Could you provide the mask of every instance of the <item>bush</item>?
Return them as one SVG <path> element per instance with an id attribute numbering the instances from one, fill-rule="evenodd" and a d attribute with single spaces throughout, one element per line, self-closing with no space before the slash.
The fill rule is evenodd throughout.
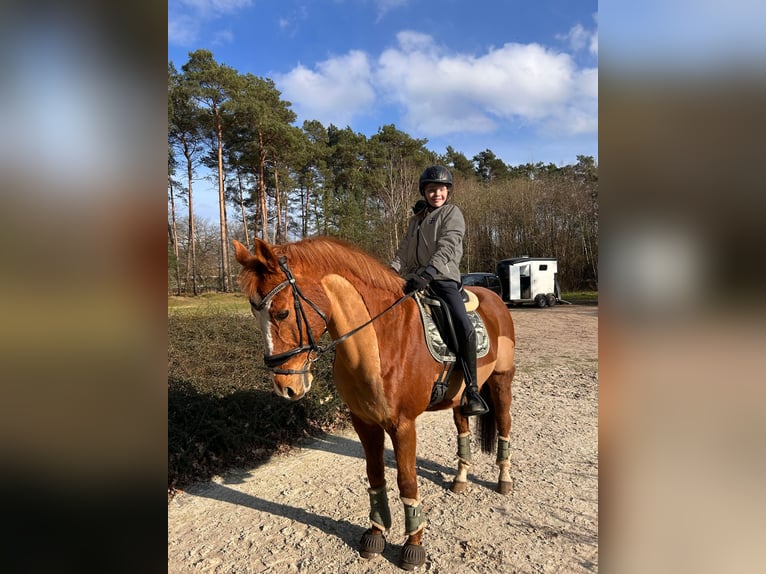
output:
<path id="1" fill-rule="evenodd" d="M 314 365 L 314 383 L 310 392 L 300 401 L 290 402 L 275 396 L 272 391 L 272 376 L 263 365 L 263 346 L 257 323 L 252 316 L 221 311 L 187 313 L 170 313 L 168 319 L 168 488 L 170 493 L 194 482 L 206 480 L 229 469 L 257 464 L 276 452 L 287 449 L 299 439 L 346 427 L 350 421 L 347 409 L 338 396 L 331 381 L 331 356 L 323 357 Z"/>

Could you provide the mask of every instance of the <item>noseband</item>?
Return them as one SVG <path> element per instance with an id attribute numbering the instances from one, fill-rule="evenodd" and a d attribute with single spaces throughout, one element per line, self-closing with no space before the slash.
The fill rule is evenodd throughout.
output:
<path id="1" fill-rule="evenodd" d="M 258 304 L 250 298 L 251 307 L 257 311 L 262 311 L 275 296 L 289 285 L 292 290 L 295 314 L 299 335 L 298 346 L 285 352 L 272 355 L 264 355 L 264 362 L 267 368 L 275 374 L 305 374 L 309 372 L 313 363 L 324 353 L 333 349 L 338 345 L 407 299 L 415 295 L 414 291 L 404 295 L 376 316 L 323 347 L 319 345 L 308 320 L 302 301 L 306 302 L 324 321 L 325 327 L 319 337 L 327 331 L 328 321 L 326 316 L 319 307 L 302 293 L 287 263 L 287 257 L 279 257 L 278 264 L 285 275 L 286 279 L 267 293 Z M 307 353 L 306 361 L 300 370 L 278 368 L 290 359 L 302 353 Z M 307 344 L 303 340 L 303 322 L 306 326 Z"/>

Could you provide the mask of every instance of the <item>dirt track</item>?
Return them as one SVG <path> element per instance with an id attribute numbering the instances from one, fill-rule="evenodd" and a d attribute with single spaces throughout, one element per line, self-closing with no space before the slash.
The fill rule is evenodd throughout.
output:
<path id="1" fill-rule="evenodd" d="M 448 490 L 456 467 L 456 435 L 450 411 L 423 414 L 418 420 L 418 470 L 420 494 L 427 523 L 424 542 L 428 557 L 421 571 L 438 573 L 491 572 L 515 573 L 592 572 L 598 571 L 598 422 L 597 353 L 598 307 L 561 305 L 549 309 L 512 308 L 517 334 L 517 369 L 512 410 L 511 463 L 514 491 L 506 497 L 494 492 L 498 472 L 494 455 L 484 455 L 473 443 L 474 458 L 468 491 L 457 496 Z M 168 508 L 168 572 L 173 573 L 384 573 L 403 572 L 396 566 L 404 537 L 403 509 L 398 499 L 393 451 L 387 438 L 386 463 L 393 523 L 383 555 L 372 560 L 361 559 L 356 550 L 359 538 L 368 526 L 369 501 L 362 448 L 353 431 L 319 439 L 288 455 L 276 457 L 261 466 L 232 473 L 175 495 Z"/>

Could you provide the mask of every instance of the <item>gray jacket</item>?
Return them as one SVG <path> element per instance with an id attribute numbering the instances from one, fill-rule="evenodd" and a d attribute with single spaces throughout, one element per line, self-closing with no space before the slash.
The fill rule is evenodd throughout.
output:
<path id="1" fill-rule="evenodd" d="M 416 214 L 409 219 L 407 231 L 390 266 L 403 276 L 422 273 L 429 265 L 436 269 L 438 273 L 434 279 L 441 280 L 449 279 L 461 283 L 459 266 L 463 252 L 463 238 L 465 231 L 465 221 L 460 210 L 457 206 L 448 203 L 430 212 L 426 212 L 424 217 Z"/>

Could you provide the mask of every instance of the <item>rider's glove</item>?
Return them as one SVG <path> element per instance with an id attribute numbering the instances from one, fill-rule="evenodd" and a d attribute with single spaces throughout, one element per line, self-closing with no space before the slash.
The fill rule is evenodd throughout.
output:
<path id="1" fill-rule="evenodd" d="M 424 290 L 433 279 L 436 271 L 432 266 L 428 266 L 424 272 L 409 279 L 405 285 L 403 293 L 408 294 L 414 291 Z"/>

